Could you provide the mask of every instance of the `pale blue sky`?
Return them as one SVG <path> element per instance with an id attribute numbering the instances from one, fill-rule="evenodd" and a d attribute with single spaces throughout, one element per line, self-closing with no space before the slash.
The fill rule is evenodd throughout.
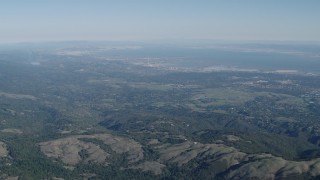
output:
<path id="1" fill-rule="evenodd" d="M 232 40 L 269 40 L 285 41 L 289 40 L 298 41 L 320 41 L 320 0 L 111 0 L 0 0 L 0 43 L 7 42 L 33 41 L 90 40 L 128 40 L 193 39 Z"/>

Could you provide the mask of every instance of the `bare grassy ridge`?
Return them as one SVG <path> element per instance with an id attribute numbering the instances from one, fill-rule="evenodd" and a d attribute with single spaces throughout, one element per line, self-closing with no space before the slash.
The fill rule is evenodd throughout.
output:
<path id="1" fill-rule="evenodd" d="M 125 153 L 128 155 L 127 158 L 128 162 L 130 163 L 134 163 L 139 161 L 143 159 L 145 157 L 144 156 L 141 144 L 131 139 L 115 136 L 108 134 L 95 134 L 97 135 L 92 135 L 91 138 L 95 138 L 104 142 L 105 144 L 110 146 L 112 150 L 119 154 Z"/>
<path id="2" fill-rule="evenodd" d="M 156 175 L 158 175 L 162 173 L 162 171 L 166 166 L 156 161 L 147 161 L 145 162 L 144 162 L 136 166 L 132 167 L 132 169 L 141 169 L 143 171 L 148 171 L 152 172 Z"/>
<path id="3" fill-rule="evenodd" d="M 23 99 L 36 100 L 37 98 L 31 95 L 18 94 L 14 94 L 10 93 L 0 92 L 0 96 L 7 97 L 5 98 L 19 99 Z"/>
<path id="4" fill-rule="evenodd" d="M 41 151 L 49 157 L 59 158 L 66 164 L 70 166 L 74 166 L 79 163 L 82 159 L 78 153 L 82 150 L 86 150 L 88 153 L 88 158 L 84 160 L 87 161 L 91 161 L 97 163 L 104 163 L 108 154 L 105 152 L 98 146 L 94 144 L 93 143 L 80 141 L 78 138 L 81 138 L 78 136 L 72 136 L 74 137 L 70 137 L 56 140 L 47 142 L 40 143 L 40 145 Z"/>
<path id="5" fill-rule="evenodd" d="M 237 136 L 231 135 L 223 135 L 224 139 L 225 137 L 227 141 L 237 141 L 241 140 L 241 138 Z"/>
<path id="6" fill-rule="evenodd" d="M 316 159 L 309 161 L 288 161 L 280 157 L 276 157 L 269 154 L 246 154 L 232 147 L 221 144 L 204 144 L 197 142 L 188 141 L 178 144 L 154 144 L 153 148 L 159 152 L 159 158 L 155 161 L 149 161 L 141 162 L 144 158 L 144 156 L 141 144 L 131 139 L 107 134 L 96 134 L 94 135 L 77 135 L 51 141 L 39 143 L 41 151 L 49 157 L 58 158 L 62 160 L 67 165 L 74 166 L 81 161 L 88 162 L 92 162 L 106 165 L 109 154 L 99 147 L 100 146 L 90 142 L 86 142 L 79 140 L 82 138 L 95 139 L 100 140 L 105 144 L 110 146 L 111 150 L 118 154 L 126 154 L 127 161 L 133 169 L 140 169 L 143 171 L 150 171 L 157 175 L 162 173 L 165 167 L 164 163 L 177 163 L 180 167 L 194 160 L 205 160 L 213 164 L 217 163 L 223 164 L 221 171 L 227 179 L 274 179 L 299 175 L 306 173 L 311 176 L 316 176 L 320 175 L 320 159 Z M 82 150 L 86 150 L 88 156 L 84 159 L 78 154 Z"/>
<path id="7" fill-rule="evenodd" d="M 251 155 L 241 152 L 234 148 L 221 144 L 204 144 L 187 141 L 187 142 L 175 145 L 159 146 L 158 150 L 160 154 L 159 162 L 170 162 L 177 163 L 180 167 L 192 160 L 196 159 L 200 160 L 209 157 L 211 158 L 210 163 L 216 163 L 221 162 L 225 165 L 226 179 L 275 179 L 300 175 L 305 173 L 311 176 L 320 176 L 320 159 L 316 159 L 309 161 L 288 161 L 280 157 L 276 157 L 269 154 L 251 154 Z M 235 166 L 238 168 L 231 168 Z"/>
<path id="8" fill-rule="evenodd" d="M 17 177 L 8 177 L 4 180 L 18 180 L 19 179 L 18 175 Z"/>
<path id="9" fill-rule="evenodd" d="M 201 159 L 202 159 L 208 156 L 211 156 L 219 158 L 218 160 L 222 161 L 225 160 L 228 162 L 228 166 L 233 166 L 231 165 L 239 164 L 240 160 L 247 154 L 237 151 L 235 148 L 226 146 L 222 144 L 204 144 L 193 142 L 188 141 L 186 142 L 181 144 L 171 145 L 167 147 L 163 147 L 163 146 L 159 148 L 160 153 L 160 157 L 159 161 L 161 162 L 165 162 L 169 161 L 171 162 L 178 163 L 179 166 L 181 166 L 196 158 Z"/>
<path id="10" fill-rule="evenodd" d="M 7 145 L 3 142 L 0 141 L 0 158 L 5 157 L 9 156 L 8 155 Z"/>
<path id="11" fill-rule="evenodd" d="M 19 129 L 11 128 L 7 128 L 0 131 L 0 132 L 7 133 L 18 134 L 22 134 L 23 132 Z"/>
<path id="12" fill-rule="evenodd" d="M 250 162 L 245 163 L 238 168 L 234 170 L 229 171 L 227 175 L 228 179 L 251 179 L 255 178 L 262 179 L 278 179 L 286 177 L 294 177 L 302 174 L 307 173 L 311 176 L 316 176 L 320 175 L 320 159 L 316 159 L 309 161 L 288 161 L 280 157 L 275 157 L 271 155 L 267 154 L 260 155 L 249 155 L 245 157 L 242 161 L 246 161 L 250 158 Z"/>
<path id="13" fill-rule="evenodd" d="M 142 160 L 144 156 L 143 153 L 142 146 L 138 143 L 132 140 L 127 138 L 119 137 L 108 134 L 97 134 L 93 135 L 78 135 L 46 142 L 43 142 L 39 144 L 42 152 L 49 157 L 58 158 L 62 160 L 66 165 L 73 166 L 77 164 L 82 160 L 86 162 L 92 162 L 101 164 L 105 164 L 107 162 L 107 158 L 109 154 L 99 147 L 100 146 L 90 142 L 86 142 L 79 140 L 82 138 L 96 139 L 100 140 L 105 144 L 110 146 L 110 147 L 115 153 L 120 154 L 126 153 L 128 162 L 133 163 Z M 88 153 L 88 157 L 83 160 L 79 154 L 83 149 Z"/>

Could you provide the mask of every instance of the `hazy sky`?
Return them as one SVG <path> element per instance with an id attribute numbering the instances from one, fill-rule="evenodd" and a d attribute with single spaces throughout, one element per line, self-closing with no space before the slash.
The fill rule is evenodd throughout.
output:
<path id="1" fill-rule="evenodd" d="M 277 40 L 320 41 L 320 0 L 111 0 L 0 0 L 0 43 L 7 42 L 28 41 L 69 40 L 138 40 L 177 39 L 201 39 L 224 40 Z"/>

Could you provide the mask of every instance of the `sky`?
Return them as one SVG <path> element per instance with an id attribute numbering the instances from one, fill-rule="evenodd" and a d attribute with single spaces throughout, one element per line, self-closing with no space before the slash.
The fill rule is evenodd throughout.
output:
<path id="1" fill-rule="evenodd" d="M 237 41 L 248 40 L 287 41 L 320 41 L 320 0 L 0 0 L 0 43 L 15 42 L 59 41 L 80 40 L 110 40 L 114 41 L 135 40 L 220 40 L 233 40 Z"/>

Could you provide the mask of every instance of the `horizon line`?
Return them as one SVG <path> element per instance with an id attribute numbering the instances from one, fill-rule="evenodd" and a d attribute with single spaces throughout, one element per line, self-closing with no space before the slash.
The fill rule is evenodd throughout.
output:
<path id="1" fill-rule="evenodd" d="M 236 40 L 226 39 L 191 39 L 193 38 L 188 39 L 184 38 L 176 39 L 165 38 L 163 39 L 137 39 L 133 40 L 127 39 L 121 39 L 116 40 L 112 39 L 104 39 L 100 40 L 90 39 L 85 39 L 53 40 L 38 40 L 34 41 L 30 40 L 16 41 L 4 42 L 0 42 L 0 45 L 9 45 L 30 44 L 36 44 L 57 43 L 105 43 L 109 42 L 118 43 L 124 42 L 139 43 L 193 43 L 206 43 L 268 43 L 283 44 L 288 43 L 292 44 L 296 43 L 301 44 L 320 44 L 320 40 L 262 40 L 264 39 L 258 40 L 240 40 L 234 39 Z"/>

